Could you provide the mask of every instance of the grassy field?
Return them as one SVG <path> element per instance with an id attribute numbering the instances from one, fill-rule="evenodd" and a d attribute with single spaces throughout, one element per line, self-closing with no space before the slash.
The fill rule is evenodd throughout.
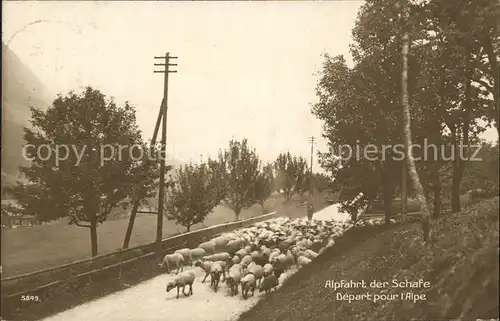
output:
<path id="1" fill-rule="evenodd" d="M 434 320 L 456 319 L 469 320 L 498 318 L 499 277 L 498 250 L 499 235 L 498 228 L 498 216 L 499 198 L 484 200 L 458 213 L 446 215 L 434 222 L 435 240 L 430 246 L 421 243 L 421 229 L 419 223 L 410 223 L 372 228 L 373 234 L 368 235 L 368 231 L 359 233 L 352 238 L 341 240 L 347 233 L 317 259 L 291 277 L 281 288 L 250 310 L 241 315 L 239 321 L 276 320 L 284 321 L 289 320 L 313 321 L 324 320 Z M 363 299 L 350 302 L 338 299 L 337 293 L 354 295 L 368 292 L 372 294 L 400 295 L 404 292 L 426 296 L 415 303 L 410 300 L 397 298 L 375 302 Z M 346 288 L 335 290 L 326 286 L 326 281 L 364 281 L 369 283 L 374 280 L 389 282 L 389 286 L 378 289 Z M 396 288 L 390 286 L 393 279 L 415 281 L 421 280 L 430 282 L 430 288 Z"/>
<path id="2" fill-rule="evenodd" d="M 7 229 L 2 230 L 2 251 L 1 255 L 3 272 L 1 277 L 8 277 L 30 272 L 80 260 L 90 258 L 90 229 L 67 225 L 63 222 L 58 222 L 51 225 L 44 225 L 25 228 Z M 98 246 L 99 254 L 109 253 L 121 248 L 128 223 L 128 218 L 107 221 L 98 228 Z M 135 223 L 130 243 L 131 247 L 154 242 L 156 233 L 156 216 L 152 215 L 139 214 Z M 300 200 L 296 197 L 285 203 L 283 197 L 279 195 L 273 195 L 265 204 L 266 212 L 277 211 L 282 215 L 293 217 L 305 216 L 305 209 L 300 205 Z M 204 222 L 193 227 L 194 230 L 213 225 L 234 221 L 234 213 L 229 209 L 223 206 L 218 206 L 207 218 Z M 169 221 L 164 221 L 163 237 L 185 232 L 185 228 Z M 255 205 L 240 214 L 240 219 L 245 219 L 263 214 L 261 205 Z M 317 193 L 313 202 L 317 210 L 327 206 L 324 195 Z"/>

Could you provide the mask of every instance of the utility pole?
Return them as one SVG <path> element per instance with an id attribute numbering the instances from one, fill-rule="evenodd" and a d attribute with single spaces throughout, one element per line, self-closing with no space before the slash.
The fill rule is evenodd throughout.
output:
<path id="1" fill-rule="evenodd" d="M 156 145 L 157 138 L 160 125 L 162 125 L 161 142 L 160 169 L 160 176 L 158 202 L 158 207 L 157 211 L 137 211 L 141 200 L 135 199 L 126 234 L 123 246 L 124 249 L 128 248 L 135 219 L 137 213 L 153 214 L 157 214 L 157 235 L 156 239 L 157 247 L 157 255 L 160 261 L 161 260 L 162 250 L 162 245 L 163 215 L 165 191 L 165 172 L 166 150 L 166 127 L 167 117 L 168 79 L 168 73 L 176 73 L 177 71 L 168 69 L 171 66 L 178 66 L 169 62 L 172 59 L 177 59 L 177 57 L 173 57 L 166 53 L 165 57 L 153 57 L 156 59 L 164 59 L 164 63 L 154 63 L 154 66 L 165 66 L 165 70 L 154 70 L 154 73 L 164 73 L 164 89 L 163 98 L 159 110 L 152 139 L 152 146 Z"/>
<path id="2" fill-rule="evenodd" d="M 170 59 L 177 59 L 177 57 L 171 57 L 168 51 L 164 57 L 153 57 L 156 59 L 164 59 L 166 63 L 155 63 L 154 66 L 165 66 L 165 70 L 154 70 L 154 73 L 164 73 L 164 88 L 163 99 L 161 108 L 162 112 L 160 113 L 162 118 L 161 121 L 162 128 L 161 137 L 160 160 L 160 177 L 159 188 L 158 203 L 157 226 L 156 242 L 157 246 L 157 256 L 160 261 L 163 253 L 162 244 L 163 216 L 164 214 L 165 190 L 166 141 L 168 100 L 168 87 L 169 73 L 176 73 L 177 71 L 168 69 L 171 66 L 177 66 L 177 64 L 171 64 Z M 158 120 L 155 129 L 154 136 L 157 135 L 159 124 Z"/>
<path id="3" fill-rule="evenodd" d="M 314 138 L 314 136 L 310 136 L 308 140 L 311 145 L 310 158 L 310 172 L 312 176 L 313 155 L 314 151 L 315 136 Z"/>
<path id="4" fill-rule="evenodd" d="M 310 175 L 309 179 L 310 189 L 310 201 L 312 201 L 313 187 L 313 174 L 312 170 L 313 164 L 313 160 L 314 148 L 315 138 L 316 137 L 312 136 L 308 138 L 308 142 L 311 144 L 310 157 L 310 170 L 309 175 Z"/>

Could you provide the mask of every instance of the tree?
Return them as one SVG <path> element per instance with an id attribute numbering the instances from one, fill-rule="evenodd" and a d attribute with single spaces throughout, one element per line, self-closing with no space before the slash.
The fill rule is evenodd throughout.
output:
<path id="1" fill-rule="evenodd" d="M 274 167 L 276 171 L 276 188 L 284 197 L 286 201 L 290 200 L 294 193 L 298 193 L 302 197 L 304 193 L 310 189 L 310 182 L 307 163 L 307 160 L 303 157 L 292 156 L 289 152 L 279 154 L 274 164 Z"/>
<path id="2" fill-rule="evenodd" d="M 202 163 L 198 165 L 194 165 L 191 163 L 180 168 L 175 172 L 175 176 L 171 177 L 167 189 L 166 207 L 167 213 L 167 219 L 174 220 L 177 224 L 186 227 L 188 233 L 193 225 L 203 222 L 205 219 L 221 201 L 224 195 L 219 193 L 217 172 L 206 163 Z"/>
<path id="3" fill-rule="evenodd" d="M 295 182 L 295 191 L 299 194 L 302 199 L 304 194 L 304 193 L 311 190 L 311 180 L 310 173 L 308 169 L 307 161 L 304 157 L 300 156 L 298 157 L 294 157 L 292 160 L 295 171 L 293 178 Z"/>
<path id="4" fill-rule="evenodd" d="M 461 194 L 471 190 L 482 189 L 487 195 L 498 195 L 499 187 L 499 158 L 498 141 L 494 144 L 486 142 L 482 142 L 474 158 L 469 161 L 465 170 L 463 181 L 461 185 Z M 474 154 L 477 148 L 475 148 Z"/>
<path id="5" fill-rule="evenodd" d="M 144 145 L 141 137 L 141 133 L 136 124 L 135 110 L 127 101 L 123 107 L 118 107 L 112 99 L 108 99 L 98 90 L 88 87 L 80 94 L 70 92 L 66 97 L 58 96 L 46 112 L 31 108 L 32 116 L 31 122 L 33 129 L 25 128 L 25 139 L 27 143 L 26 153 L 32 165 L 28 167 L 20 167 L 20 171 L 32 184 L 25 186 L 17 185 L 11 192 L 27 212 L 35 213 L 40 220 L 52 220 L 58 217 L 69 217 L 69 224 L 89 228 L 90 232 L 92 257 L 98 254 L 97 237 L 97 225 L 103 223 L 113 208 L 121 204 L 124 199 L 131 194 L 130 187 L 135 178 L 134 170 L 140 163 L 136 148 Z"/>
<path id="6" fill-rule="evenodd" d="M 295 181 L 294 176 L 296 171 L 294 167 L 293 159 L 290 153 L 288 152 L 286 153 L 281 153 L 277 158 L 274 165 L 276 173 L 275 188 L 282 194 L 286 201 L 290 200 L 294 192 L 295 185 Z"/>
<path id="7" fill-rule="evenodd" d="M 273 164 L 267 164 L 259 173 L 256 183 L 254 187 L 254 199 L 261 205 L 263 213 L 265 212 L 264 203 L 270 196 L 273 190 L 274 183 L 273 170 Z"/>
<path id="8" fill-rule="evenodd" d="M 383 197 L 387 223 L 391 215 L 391 204 L 395 191 L 401 183 L 404 161 L 389 149 L 389 153 L 380 153 L 380 147 L 388 147 L 403 143 L 403 114 L 401 110 L 401 54 L 403 25 L 410 36 L 409 45 L 412 49 L 408 54 L 408 96 L 412 115 L 411 119 L 412 141 L 422 147 L 427 139 L 438 148 L 449 145 L 456 146 L 473 142 L 485 127 L 477 120 L 492 122 L 495 99 L 491 94 L 492 85 L 496 79 L 492 67 L 497 61 L 489 58 L 487 47 L 490 42 L 494 55 L 498 56 L 498 24 L 492 22 L 498 20 L 498 3 L 490 0 L 472 1 L 462 1 L 458 6 L 444 0 L 432 0 L 409 5 L 412 18 L 407 24 L 403 24 L 401 7 L 393 0 L 367 0 L 361 9 L 353 31 L 354 43 L 350 49 L 354 62 L 354 67 L 348 68 L 343 57 L 331 57 L 326 54 L 321 77 L 317 89 L 318 103 L 313 106 L 313 113 L 326 124 L 324 135 L 329 144 L 329 151 L 319 156 L 322 167 L 335 177 L 336 183 L 344 188 L 341 202 L 353 212 L 357 211 L 355 203 L 361 208 L 379 197 Z M 466 161 L 456 157 L 453 161 L 443 159 L 438 151 L 437 157 L 423 161 L 415 161 L 415 166 L 426 195 L 434 194 L 434 215 L 438 216 L 440 209 L 443 175 L 449 165 L 453 168 L 452 201 L 454 211 L 459 210 L 459 192 Z M 368 145 L 376 146 L 379 154 L 374 161 L 358 160 L 351 158 L 338 160 L 340 146 L 363 150 Z M 424 156 L 422 151 L 413 151 L 415 156 Z M 379 159 L 385 155 L 385 162 Z M 477 32 L 484 28 L 485 33 Z"/>
<path id="9" fill-rule="evenodd" d="M 314 173 L 312 176 L 312 180 L 313 180 L 312 184 L 313 188 L 315 188 L 320 192 L 329 189 L 331 184 L 332 184 L 331 180 L 325 174 L 319 173 Z"/>
<path id="10" fill-rule="evenodd" d="M 225 184 L 225 199 L 222 203 L 233 210 L 237 221 L 242 210 L 253 205 L 255 201 L 254 194 L 254 189 L 258 179 L 260 162 L 255 150 L 250 148 L 248 145 L 247 139 L 243 139 L 241 142 L 234 140 L 229 141 L 229 148 L 221 154 L 223 164 Z"/>
<path id="11" fill-rule="evenodd" d="M 412 149 L 409 147 L 412 146 L 410 104 L 409 106 L 408 87 L 408 62 L 409 40 L 408 30 L 404 30 L 402 36 L 402 60 L 403 64 L 401 80 L 402 92 L 402 104 L 404 119 L 404 135 L 405 155 L 407 162 L 407 167 L 409 172 L 409 176 L 411 180 L 416 193 L 416 196 L 420 204 L 421 216 L 421 221 L 423 232 L 423 237 L 425 242 L 429 241 L 431 230 L 431 219 L 423 189 L 416 168 Z M 406 23 L 408 18 L 408 5 L 406 2 L 409 0 L 403 0 L 403 11 L 404 23 Z"/>

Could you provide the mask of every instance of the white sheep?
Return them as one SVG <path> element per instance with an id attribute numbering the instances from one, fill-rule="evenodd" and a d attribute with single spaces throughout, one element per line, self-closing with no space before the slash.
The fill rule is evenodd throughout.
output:
<path id="1" fill-rule="evenodd" d="M 193 262 L 199 260 L 200 260 L 207 254 L 205 250 L 201 248 L 194 248 L 196 249 L 191 249 L 191 257 Z"/>
<path id="2" fill-rule="evenodd" d="M 301 267 L 302 267 L 310 263 L 312 260 L 304 256 L 300 256 L 297 260 L 298 265 Z"/>
<path id="3" fill-rule="evenodd" d="M 250 273 L 254 275 L 256 280 L 256 283 L 257 281 L 259 286 L 262 279 L 264 276 L 265 272 L 262 266 L 255 264 L 250 264 L 247 269 L 247 273 Z"/>
<path id="4" fill-rule="evenodd" d="M 193 295 L 193 291 L 192 286 L 196 277 L 194 272 L 192 271 L 185 271 L 175 276 L 174 280 L 168 282 L 166 289 L 167 293 L 175 287 L 177 287 L 177 300 L 179 297 L 179 291 L 182 286 L 182 291 L 185 296 Z M 189 285 L 189 290 L 188 294 L 185 293 L 185 289 L 186 285 Z"/>
<path id="5" fill-rule="evenodd" d="M 282 266 L 286 269 L 288 267 L 288 263 L 287 256 L 284 254 L 280 254 L 276 257 L 276 261 L 274 262 L 279 262 L 281 265 Z"/>
<path id="6" fill-rule="evenodd" d="M 245 249 L 241 249 L 237 251 L 235 255 L 240 256 L 238 257 L 242 258 L 246 255 L 248 254 L 246 250 Z"/>
<path id="7" fill-rule="evenodd" d="M 319 255 L 315 252 L 309 249 L 308 249 L 303 253 L 307 254 L 305 256 L 312 260 L 313 259 L 317 258 L 318 256 Z"/>
<path id="8" fill-rule="evenodd" d="M 226 282 L 229 287 L 230 287 L 231 291 L 231 296 L 238 294 L 238 286 L 241 280 L 242 272 L 242 267 L 238 264 L 235 265 L 229 269 L 228 275 L 226 278 Z"/>
<path id="9" fill-rule="evenodd" d="M 222 253 L 218 253 L 206 256 L 204 258 L 205 261 L 211 261 L 213 262 L 218 261 L 222 261 L 227 262 L 229 263 L 231 259 L 231 255 L 229 253 L 225 252 L 220 252 Z"/>
<path id="10" fill-rule="evenodd" d="M 242 248 L 243 244 L 243 241 L 240 239 L 234 239 L 236 240 L 232 240 L 227 243 L 226 248 L 229 253 L 235 253 Z"/>
<path id="11" fill-rule="evenodd" d="M 273 268 L 272 264 L 268 263 L 263 266 L 265 276 L 272 274 L 273 270 Z"/>
<path id="12" fill-rule="evenodd" d="M 192 265 L 193 262 L 191 254 L 191 250 L 188 248 L 185 248 L 177 250 L 173 253 L 178 253 L 182 255 L 184 259 L 184 265 Z"/>
<path id="13" fill-rule="evenodd" d="M 263 254 L 268 257 L 270 256 L 272 252 L 271 249 L 270 249 L 266 247 L 263 249 L 262 250 L 262 254 Z"/>
<path id="14" fill-rule="evenodd" d="M 295 258 L 291 250 L 287 250 L 286 254 L 286 263 L 287 267 L 290 267 L 294 265 L 295 263 Z"/>
<path id="15" fill-rule="evenodd" d="M 212 262 L 206 261 L 196 261 L 194 265 L 196 267 L 200 267 L 205 273 L 205 275 L 202 281 L 203 284 L 210 273 L 211 267 Z"/>
<path id="16" fill-rule="evenodd" d="M 231 260 L 233 265 L 237 264 L 241 262 L 241 260 L 240 256 L 235 255 Z"/>
<path id="17" fill-rule="evenodd" d="M 217 292 L 221 274 L 223 274 L 224 269 L 220 263 L 221 262 L 212 262 L 210 269 L 211 281 L 211 286 L 213 286 L 215 292 Z"/>
<path id="18" fill-rule="evenodd" d="M 179 253 L 174 253 L 172 254 L 166 254 L 160 266 L 160 267 L 165 268 L 166 268 L 168 274 L 169 273 L 170 273 L 172 267 L 176 267 L 177 269 L 176 275 L 177 273 L 178 275 L 179 271 L 183 271 L 184 261 L 184 257 Z"/>
<path id="19" fill-rule="evenodd" d="M 207 254 L 215 254 L 216 249 L 216 245 L 214 242 L 210 241 L 202 243 L 198 246 L 198 247 L 203 249 L 206 253 Z"/>
<path id="20" fill-rule="evenodd" d="M 212 240 L 215 244 L 215 251 L 217 252 L 226 250 L 226 246 L 231 239 L 229 236 L 223 235 L 225 236 L 220 236 L 213 239 Z"/>
<path id="21" fill-rule="evenodd" d="M 274 251 L 269 255 L 269 262 L 272 263 L 276 262 L 276 260 L 279 255 L 280 254 Z"/>
<path id="22" fill-rule="evenodd" d="M 243 257 L 241 261 L 241 265 L 244 267 L 242 268 L 246 268 L 249 264 L 253 262 L 252 257 L 249 255 L 247 255 Z"/>
<path id="23" fill-rule="evenodd" d="M 241 290 L 243 298 L 245 299 L 248 297 L 248 293 L 251 289 L 252 295 L 253 297 L 256 285 L 256 279 L 254 275 L 252 274 L 247 274 L 242 278 L 240 282 L 241 286 Z"/>

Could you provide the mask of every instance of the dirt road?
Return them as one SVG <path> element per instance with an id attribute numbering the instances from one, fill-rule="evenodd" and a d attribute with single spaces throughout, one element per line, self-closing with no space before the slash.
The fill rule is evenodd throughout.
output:
<path id="1" fill-rule="evenodd" d="M 265 297 L 264 293 L 255 292 L 255 296 L 245 300 L 241 296 L 241 290 L 237 296 L 231 297 L 227 285 L 223 284 L 216 294 L 210 286 L 209 277 L 205 283 L 201 283 L 204 273 L 199 269 L 195 269 L 197 276 L 193 289 L 193 295 L 185 298 L 182 292 L 176 300 L 176 289 L 166 294 L 166 283 L 174 278 L 173 274 L 159 276 L 130 288 L 84 304 L 44 319 L 46 321 L 97 321 L 101 320 L 114 321 L 158 321 L 162 320 L 169 321 L 225 321 L 236 320 L 241 313 L 247 310 L 256 303 L 261 297 Z M 332 218 L 344 220 L 346 215 L 338 214 L 336 204 L 315 213 L 314 219 L 324 220 Z M 280 284 L 294 272 L 294 271 L 281 275 Z"/>

